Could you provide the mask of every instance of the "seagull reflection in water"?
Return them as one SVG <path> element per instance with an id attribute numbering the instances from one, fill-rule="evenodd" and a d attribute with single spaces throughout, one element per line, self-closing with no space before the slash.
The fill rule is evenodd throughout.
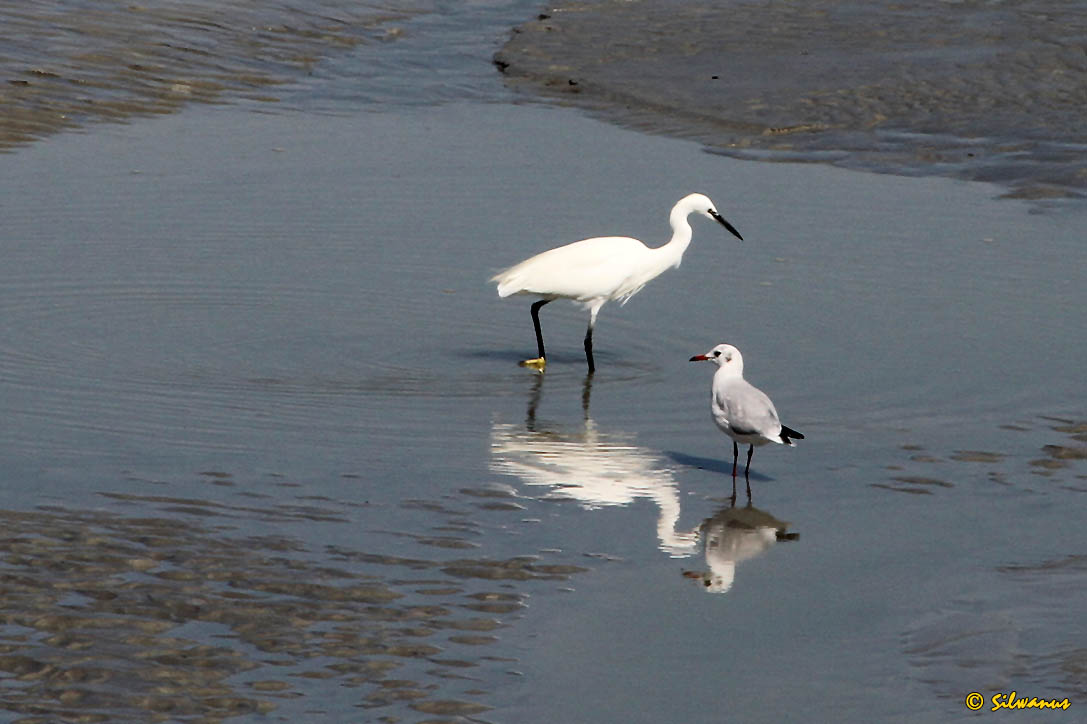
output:
<path id="1" fill-rule="evenodd" d="M 704 541 L 704 555 L 709 570 L 705 572 L 688 571 L 683 575 L 701 582 L 706 591 L 713 593 L 726 593 L 733 586 L 737 564 L 759 556 L 778 541 L 798 540 L 799 534 L 786 532 L 790 523 L 778 519 L 769 513 L 751 506 L 750 499 L 747 506 L 738 509 L 733 503 L 719 511 L 700 526 L 700 534 Z"/>
<path id="2" fill-rule="evenodd" d="M 575 426 L 544 423 L 537 420 L 536 411 L 542 395 L 543 375 L 534 376 L 524 428 L 511 424 L 493 423 L 491 439 L 491 471 L 518 477 L 525 485 L 549 487 L 544 497 L 572 499 L 588 510 L 627 505 L 640 498 L 647 498 L 659 507 L 657 530 L 660 549 L 676 558 L 694 554 L 697 548 L 698 532 L 677 532 L 675 528 L 680 516 L 680 503 L 677 483 L 662 457 L 654 451 L 631 444 L 631 434 L 600 432 L 589 414 L 592 374 L 585 378 L 582 397 L 583 423 Z"/>

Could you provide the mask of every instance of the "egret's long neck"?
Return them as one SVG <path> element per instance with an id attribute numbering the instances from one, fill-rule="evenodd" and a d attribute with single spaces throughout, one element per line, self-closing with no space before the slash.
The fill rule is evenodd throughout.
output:
<path id="1" fill-rule="evenodd" d="M 692 239 L 692 229 L 687 220 L 687 211 L 676 208 L 672 212 L 669 219 L 673 233 L 670 241 L 654 250 L 661 260 L 662 269 L 674 266 L 679 266 L 683 256 Z"/>

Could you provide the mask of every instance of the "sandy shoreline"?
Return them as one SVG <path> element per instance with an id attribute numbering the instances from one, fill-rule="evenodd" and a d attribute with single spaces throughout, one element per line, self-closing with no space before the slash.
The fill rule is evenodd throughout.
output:
<path id="1" fill-rule="evenodd" d="M 1087 34 L 1087 12 L 1059 0 L 988 4 L 924 2 L 905 7 L 882 0 L 876 3 L 824 0 L 804 4 L 742 3 L 683 5 L 610 1 L 561 5 L 519 25 L 493 59 L 514 90 L 591 110 L 607 120 L 640 130 L 696 140 L 711 150 L 747 159 L 826 162 L 846 167 L 907 175 L 939 175 L 1000 184 L 1010 196 L 1032 199 L 1082 197 L 1087 186 L 1082 108 L 1087 107 L 1087 66 L 1079 40 Z M 175 112 L 192 102 L 252 102 L 270 108 L 283 99 L 282 88 L 308 82 L 315 69 L 363 44 L 384 44 L 386 62 L 396 63 L 404 31 L 422 11 L 406 4 L 376 11 L 333 0 L 318 0 L 303 7 L 257 8 L 241 2 L 157 8 L 103 6 L 86 12 L 49 11 L 36 6 L 4 10 L 1 37 L 14 49 L 0 59 L 0 74 L 8 80 L 0 90 L 0 151 L 88 123 Z M 351 88 L 361 79 L 344 77 L 338 85 Z M 453 67 L 447 86 L 461 70 Z"/>
<path id="2" fill-rule="evenodd" d="M 330 56 L 381 37 L 384 24 L 411 16 L 411 11 L 375 10 L 332 0 L 314 0 L 305 8 L 252 6 L 243 2 L 151 6 L 103 4 L 70 10 L 33 4 L 0 10 L 0 44 L 8 50 L 0 54 L 0 77 L 7 81 L 0 88 L 0 151 L 94 122 L 115 121 L 177 112 L 189 103 L 245 99 L 269 104 L 279 100 L 278 86 L 290 83 Z"/>
<path id="3" fill-rule="evenodd" d="M 732 3 L 678 7 L 668 2 L 565 3 L 518 27 L 494 61 L 514 84 L 531 92 L 596 111 L 605 118 L 641 130 L 695 139 L 722 153 L 765 160 L 826 161 L 848 167 L 911 175 L 940 175 L 999 183 L 1019 198 L 1080 197 L 1087 188 L 1087 171 L 1082 160 L 1087 137 L 1080 117 L 1087 104 L 1087 66 L 1079 43 L 1087 32 L 1087 12 L 1056 0 L 1036 0 L 1025 3 L 915 3 L 905 6 L 889 2 Z"/>

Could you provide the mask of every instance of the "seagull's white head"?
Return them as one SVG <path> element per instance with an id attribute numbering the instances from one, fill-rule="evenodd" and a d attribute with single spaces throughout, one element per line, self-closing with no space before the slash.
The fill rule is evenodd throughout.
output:
<path id="1" fill-rule="evenodd" d="M 719 367 L 725 369 L 730 369 L 735 375 L 741 375 L 743 370 L 743 358 L 738 349 L 732 345 L 723 343 L 716 346 L 708 352 L 691 357 L 689 361 L 711 361 Z"/>

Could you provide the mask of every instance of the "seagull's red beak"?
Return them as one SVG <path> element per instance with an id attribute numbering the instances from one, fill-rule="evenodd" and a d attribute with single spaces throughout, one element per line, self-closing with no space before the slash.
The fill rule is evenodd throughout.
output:
<path id="1" fill-rule="evenodd" d="M 689 359 L 690 362 L 699 361 L 705 361 L 711 358 L 704 354 L 700 354 L 693 356 Z"/>

